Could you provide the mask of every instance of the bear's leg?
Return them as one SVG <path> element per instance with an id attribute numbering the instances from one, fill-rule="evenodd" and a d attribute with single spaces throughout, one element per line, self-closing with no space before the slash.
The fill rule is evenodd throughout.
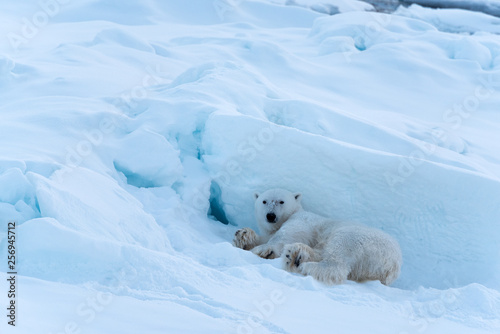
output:
<path id="1" fill-rule="evenodd" d="M 300 273 L 311 276 L 319 281 L 328 284 L 340 284 L 344 282 L 348 277 L 350 270 L 345 266 L 341 264 L 337 263 L 332 263 L 328 261 L 322 261 L 320 262 L 310 262 L 302 263 L 298 269 Z"/>
<path id="2" fill-rule="evenodd" d="M 233 240 L 233 245 L 236 247 L 246 250 L 250 250 L 259 245 L 259 238 L 257 234 L 252 229 L 248 228 L 243 228 L 236 231 L 235 236 Z"/>
<path id="3" fill-rule="evenodd" d="M 268 243 L 256 247 L 251 250 L 252 252 L 262 258 L 267 259 L 274 259 L 280 257 L 281 252 L 283 247 L 281 244 L 269 243 Z"/>
<path id="4" fill-rule="evenodd" d="M 299 267 L 302 263 L 306 262 L 315 261 L 319 261 L 320 259 L 319 255 L 309 246 L 305 244 L 301 243 L 296 243 L 292 244 L 285 245 L 282 255 L 283 262 L 285 270 L 292 272 L 300 272 Z"/>
<path id="5" fill-rule="evenodd" d="M 390 268 L 383 273 L 381 275 L 380 279 L 381 283 L 388 286 L 389 285 L 394 281 L 396 280 L 400 273 L 400 264 L 399 262 L 389 267 Z"/>

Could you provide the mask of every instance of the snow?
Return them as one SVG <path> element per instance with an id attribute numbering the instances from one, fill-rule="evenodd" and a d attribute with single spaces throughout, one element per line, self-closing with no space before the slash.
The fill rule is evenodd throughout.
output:
<path id="1" fill-rule="evenodd" d="M 500 18 L 495 17 L 481 13 L 466 11 L 459 9 L 435 10 L 415 5 L 413 5 L 408 8 L 400 6 L 395 13 L 404 16 L 415 18 L 422 21 L 428 22 L 441 31 L 457 33 L 465 33 L 477 35 L 481 35 L 483 33 L 491 33 L 498 34 L 500 30 L 499 26 Z"/>
<path id="2" fill-rule="evenodd" d="M 457 8 L 475 11 L 483 12 L 487 14 L 496 16 L 500 16 L 500 1 L 496 0 L 484 0 L 480 1 L 462 0 L 450 0 L 446 1 L 436 0 L 401 0 L 401 3 L 405 4 L 417 4 L 422 6 L 426 6 L 434 8 Z"/>
<path id="3" fill-rule="evenodd" d="M 352 0 L 353 1 L 335 0 L 322 1 L 314 0 L 275 0 L 274 3 L 279 3 L 285 5 L 305 7 L 317 12 L 331 15 L 341 13 L 352 11 L 363 11 L 374 10 L 374 7 L 366 2 L 362 1 Z"/>
<path id="4" fill-rule="evenodd" d="M 500 329 L 500 164 L 499 153 L 500 58 L 499 19 L 482 13 L 456 9 L 432 9 L 413 5 L 390 14 L 374 12 L 372 6 L 361 1 L 251 0 L 129 1 L 84 0 L 77 2 L 57 0 L 5 2 L 0 5 L 0 26 L 6 38 L 0 39 L 0 203 L 1 303 L 5 310 L 0 323 L 1 333 L 322 333 L 336 330 L 345 333 L 497 333 Z M 400 242 L 404 260 L 401 277 L 390 287 L 373 282 L 326 286 L 310 278 L 284 272 L 279 259 L 265 260 L 230 245 L 235 231 L 242 226 L 256 228 L 253 212 L 253 193 L 279 186 L 302 194 L 305 209 L 340 220 L 356 221 L 385 230 Z M 15 329 L 7 323 L 8 222 L 16 221 L 17 320 Z"/>

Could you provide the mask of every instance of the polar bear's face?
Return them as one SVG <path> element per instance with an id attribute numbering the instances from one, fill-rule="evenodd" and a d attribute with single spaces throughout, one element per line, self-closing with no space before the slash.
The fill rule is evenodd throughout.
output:
<path id="1" fill-rule="evenodd" d="M 295 194 L 283 189 L 272 189 L 261 194 L 255 193 L 255 211 L 257 220 L 260 228 L 264 229 L 268 232 L 277 231 L 285 221 L 294 213 L 301 209 L 301 193 L 295 193 Z"/>

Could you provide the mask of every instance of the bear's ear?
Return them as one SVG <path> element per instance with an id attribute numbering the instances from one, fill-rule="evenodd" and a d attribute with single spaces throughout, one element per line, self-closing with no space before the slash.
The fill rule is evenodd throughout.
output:
<path id="1" fill-rule="evenodd" d="M 302 198 L 302 194 L 301 193 L 297 193 L 293 195 L 296 201 L 300 202 Z"/>
<path id="2" fill-rule="evenodd" d="M 257 197 L 261 196 L 257 193 L 254 193 L 254 198 L 257 199 L 259 198 Z"/>

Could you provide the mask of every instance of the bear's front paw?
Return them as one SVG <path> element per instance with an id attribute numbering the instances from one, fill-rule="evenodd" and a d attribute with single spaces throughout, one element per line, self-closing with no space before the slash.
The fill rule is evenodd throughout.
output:
<path id="1" fill-rule="evenodd" d="M 276 258 L 280 256 L 280 253 L 277 247 L 274 247 L 266 244 L 264 245 L 258 246 L 253 249 L 252 250 L 253 253 L 263 258 L 268 259 L 272 259 Z"/>
<path id="2" fill-rule="evenodd" d="M 302 243 L 294 243 L 294 244 L 285 245 L 282 257 L 285 269 L 290 272 L 300 272 L 299 266 L 304 262 L 317 261 L 316 256 L 313 249 L 307 245 Z"/>
<path id="3" fill-rule="evenodd" d="M 256 233 L 252 229 L 248 228 L 243 228 L 236 231 L 235 236 L 233 240 L 233 245 L 236 247 L 246 250 L 250 250 L 254 248 L 257 244 L 258 242 L 258 237 Z"/>

